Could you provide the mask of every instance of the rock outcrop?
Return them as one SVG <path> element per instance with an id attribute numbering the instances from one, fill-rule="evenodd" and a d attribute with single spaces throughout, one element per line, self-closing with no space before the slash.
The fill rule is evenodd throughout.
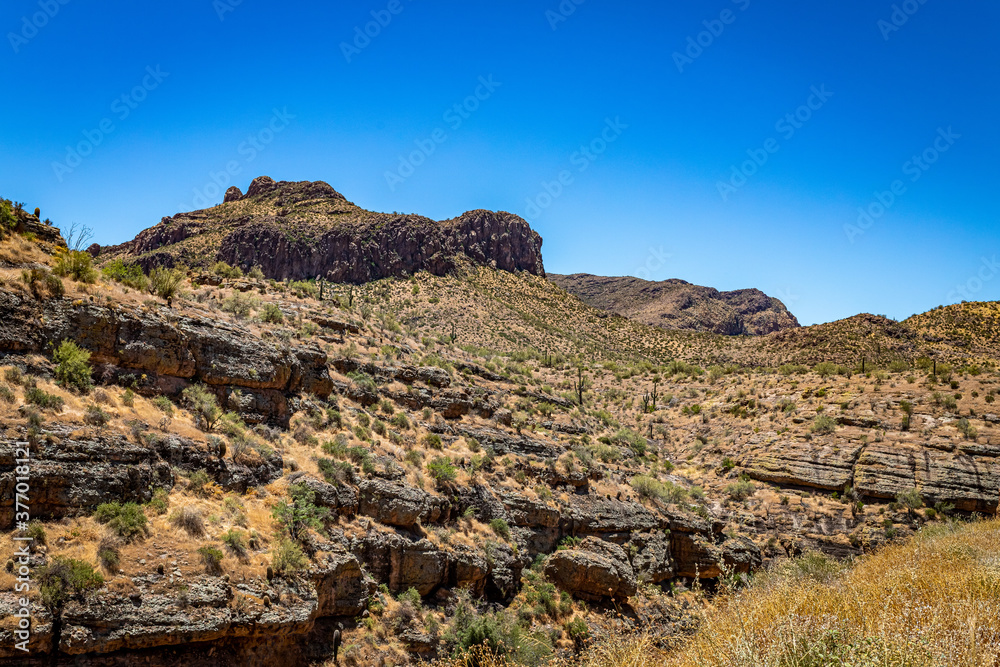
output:
<path id="1" fill-rule="evenodd" d="M 191 383 L 205 383 L 225 404 L 236 389 L 241 392 L 239 412 L 248 423 L 270 422 L 286 426 L 291 414 L 286 397 L 294 393 L 305 392 L 326 398 L 334 388 L 326 364 L 326 355 L 315 346 L 281 346 L 259 338 L 245 327 L 200 317 L 178 316 L 168 309 L 110 306 L 58 298 L 42 302 L 25 299 L 12 292 L 0 291 L 0 352 L 48 353 L 48 342 L 70 339 L 89 351 L 98 377 L 136 388 L 142 394 L 176 396 Z"/>
<path id="2" fill-rule="evenodd" d="M 594 538 L 587 538 L 576 547 L 557 552 L 548 558 L 545 567 L 545 574 L 562 589 L 581 599 L 591 601 L 599 601 L 606 598 L 618 600 L 624 600 L 636 593 L 637 585 L 633 569 L 624 550 L 617 545 Z"/>
<path id="3" fill-rule="evenodd" d="M 799 323 L 782 302 L 756 289 L 747 289 L 724 292 L 708 287 L 697 286 L 678 279 L 654 282 L 631 277 L 604 277 L 585 274 L 563 275 L 548 274 L 548 279 L 591 306 L 661 328 L 709 332 L 727 335 L 762 335 L 785 329 L 799 327 Z"/>
<path id="4" fill-rule="evenodd" d="M 247 270 L 257 265 L 270 279 L 309 279 L 321 276 L 333 282 L 362 283 L 387 277 L 410 275 L 421 270 L 442 276 L 456 269 L 461 258 L 509 272 L 523 271 L 544 276 L 541 252 L 542 239 L 523 219 L 510 213 L 477 210 L 440 222 L 416 215 L 375 213 L 358 208 L 324 182 L 276 182 L 266 176 L 255 179 L 243 196 L 236 187 L 228 189 L 223 203 L 213 208 L 168 217 L 127 243 L 101 249 L 100 260 L 116 257 L 139 263 L 145 270 L 164 265 L 206 266 L 220 260 Z"/>

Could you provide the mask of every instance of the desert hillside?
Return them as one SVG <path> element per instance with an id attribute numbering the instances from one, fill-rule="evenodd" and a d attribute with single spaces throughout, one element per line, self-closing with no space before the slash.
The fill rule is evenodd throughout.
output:
<path id="1" fill-rule="evenodd" d="M 797 319 L 786 308 L 782 302 L 756 289 L 750 289 L 722 292 L 712 288 L 697 286 L 678 279 L 654 282 L 631 277 L 604 277 L 585 274 L 563 275 L 549 274 L 548 279 L 591 306 L 637 320 L 646 324 L 666 329 L 698 331 L 729 335 L 761 335 L 799 326 Z"/>
<path id="2" fill-rule="evenodd" d="M 7 555 L 0 577 L 0 664 L 333 665 L 335 632 L 342 632 L 337 664 L 591 664 L 823 664 L 824 650 L 845 664 L 990 665 L 999 658 L 994 523 L 1000 495 L 1000 411 L 996 406 L 1000 353 L 990 338 L 996 304 L 963 304 L 898 322 L 868 315 L 754 337 L 667 330 L 591 307 L 531 270 L 509 270 L 458 252 L 441 274 L 427 267 L 362 283 L 275 279 L 255 264 L 241 269 L 194 245 L 201 233 L 170 244 L 76 252 L 36 216 L 2 201 L 0 266 L 0 541 Z M 30 610 L 30 657 L 16 650 L 20 609 Z M 908 631 L 914 610 L 935 619 L 926 641 Z M 140 263 L 158 252 L 175 253 L 173 262 Z M 29 487 L 27 510 L 16 505 L 21 482 Z M 22 566 L 33 584 L 18 592 Z M 324 205 L 342 201 L 324 190 Z M 16 556 L 28 537 L 30 555 Z"/>

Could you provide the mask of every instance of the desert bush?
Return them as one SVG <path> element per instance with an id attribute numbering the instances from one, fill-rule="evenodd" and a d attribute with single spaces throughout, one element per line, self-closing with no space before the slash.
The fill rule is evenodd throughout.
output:
<path id="1" fill-rule="evenodd" d="M 443 456 L 441 457 L 436 457 L 429 462 L 426 467 L 428 472 L 435 481 L 439 487 L 446 485 L 456 479 L 457 475 L 457 469 L 454 465 L 450 457 Z"/>
<path id="2" fill-rule="evenodd" d="M 217 574 L 221 572 L 221 562 L 224 557 L 224 553 L 217 547 L 209 545 L 204 545 L 198 549 L 198 553 L 209 574 Z"/>
<path id="3" fill-rule="evenodd" d="M 61 279 L 50 272 L 47 268 L 41 267 L 36 267 L 22 271 L 21 278 L 36 299 L 40 299 L 47 295 L 54 297 L 62 297 L 65 293 L 65 288 Z"/>
<path id="4" fill-rule="evenodd" d="M 324 507 L 317 506 L 315 502 L 315 491 L 303 484 L 292 484 L 287 491 L 292 501 L 281 500 L 274 509 L 272 515 L 276 522 L 294 539 L 298 540 L 305 536 L 305 531 L 310 530 L 322 531 L 325 522 L 330 516 L 330 510 Z"/>
<path id="5" fill-rule="evenodd" d="M 810 429 L 813 433 L 822 435 L 827 434 L 831 434 L 836 431 L 837 423 L 833 418 L 825 414 L 821 414 L 816 417 L 813 424 Z"/>
<path id="6" fill-rule="evenodd" d="M 89 591 L 99 587 L 105 582 L 100 573 L 95 571 L 93 565 L 84 561 L 60 556 L 55 556 L 45 565 L 35 571 L 34 577 L 41 595 L 43 605 L 50 610 L 60 609 L 69 599 L 83 596 Z"/>
<path id="7" fill-rule="evenodd" d="M 755 491 L 755 485 L 750 481 L 746 479 L 742 479 L 739 481 L 729 485 L 724 489 L 724 493 L 732 500 L 737 501 L 741 501 L 746 499 L 753 495 Z"/>
<path id="8" fill-rule="evenodd" d="M 149 278 L 150 286 L 149 288 L 152 293 L 165 300 L 169 300 L 180 296 L 182 292 L 182 287 L 186 277 L 184 273 L 178 269 L 164 268 L 156 268 L 151 271 Z"/>
<path id="9" fill-rule="evenodd" d="M 194 537 L 201 537 L 205 532 L 204 520 L 201 511 L 197 507 L 188 505 L 176 510 L 170 515 L 169 519 L 172 524 L 184 530 L 190 535 Z"/>
<path id="10" fill-rule="evenodd" d="M 490 521 L 489 526 L 494 533 L 506 540 L 509 540 L 511 535 L 509 526 L 506 520 L 502 518 L 496 518 Z"/>
<path id="11" fill-rule="evenodd" d="M 276 305 L 272 303 L 268 303 L 263 305 L 257 315 L 262 322 L 274 324 L 282 324 L 284 321 L 284 316 L 282 310 Z"/>
<path id="12" fill-rule="evenodd" d="M 58 277 L 70 277 L 76 281 L 91 284 L 96 282 L 99 273 L 93 266 L 93 258 L 88 252 L 61 248 L 56 252 L 52 272 Z"/>
<path id="13" fill-rule="evenodd" d="M 243 273 L 240 268 L 231 266 L 225 262 L 220 261 L 211 267 L 211 272 L 223 278 L 232 279 L 237 279 L 242 277 Z"/>
<path id="14" fill-rule="evenodd" d="M 426 447 L 433 449 L 440 450 L 443 448 L 442 441 L 439 435 L 434 433 L 427 433 L 422 439 L 422 444 Z"/>
<path id="15" fill-rule="evenodd" d="M 211 431 L 224 413 L 219 406 L 216 396 L 204 385 L 190 385 L 183 390 L 182 396 L 195 418 L 197 426 L 205 431 Z"/>
<path id="16" fill-rule="evenodd" d="M 74 342 L 66 339 L 59 346 L 53 354 L 53 359 L 56 364 L 55 375 L 59 384 L 64 387 L 85 393 L 89 392 L 92 386 L 92 369 L 89 363 L 91 353 L 81 348 Z"/>
<path id="17" fill-rule="evenodd" d="M 115 259 L 103 266 L 101 270 L 103 276 L 107 279 L 112 280 L 135 290 L 144 292 L 148 290 L 150 285 L 149 279 L 145 274 L 140 266 L 136 264 L 127 264 L 120 259 Z"/>
<path id="18" fill-rule="evenodd" d="M 978 435 L 978 431 L 970 422 L 967 418 L 962 418 L 956 423 L 956 427 L 963 436 L 968 440 L 974 440 Z"/>
<path id="19" fill-rule="evenodd" d="M 121 503 L 113 501 L 98 506 L 94 515 L 95 520 L 106 525 L 117 535 L 127 541 L 131 541 L 139 537 L 145 536 L 148 529 L 147 524 L 147 518 L 141 506 L 133 502 Z"/>
<path id="20" fill-rule="evenodd" d="M 235 292 L 223 300 L 220 307 L 223 311 L 228 312 L 241 319 L 248 317 L 257 304 L 257 300 L 252 296 L 239 292 Z"/>
<path id="21" fill-rule="evenodd" d="M 89 425 L 94 426 L 98 428 L 102 428 L 108 424 L 111 418 L 109 414 L 105 412 L 102 408 L 95 404 L 88 404 L 85 410 L 84 417 L 84 422 Z"/>
<path id="22" fill-rule="evenodd" d="M 272 556 L 271 560 L 273 571 L 279 575 L 300 570 L 307 566 L 308 560 L 301 548 L 296 542 L 288 539 L 282 539 L 277 542 L 272 552 Z"/>
<path id="23" fill-rule="evenodd" d="M 117 572 L 120 562 L 120 541 L 113 535 L 104 535 L 98 544 L 97 551 L 97 557 L 102 567 L 109 572 Z"/>
<path id="24" fill-rule="evenodd" d="M 35 405 L 45 410 L 52 410 L 58 412 L 62 411 L 64 404 L 64 400 L 60 396 L 48 393 L 37 387 L 31 387 L 24 390 L 24 398 L 25 402 L 31 405 Z"/>
<path id="25" fill-rule="evenodd" d="M 687 498 L 688 492 L 681 487 L 671 482 L 662 482 L 652 477 L 644 475 L 636 475 L 630 480 L 630 484 L 640 497 L 648 499 L 655 499 L 670 504 L 682 502 Z"/>

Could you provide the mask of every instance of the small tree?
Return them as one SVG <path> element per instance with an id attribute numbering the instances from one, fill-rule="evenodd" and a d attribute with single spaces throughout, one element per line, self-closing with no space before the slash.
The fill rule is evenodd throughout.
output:
<path id="1" fill-rule="evenodd" d="M 65 387 L 78 390 L 84 393 L 89 392 L 92 387 L 92 369 L 89 362 L 92 353 L 77 346 L 75 342 L 67 339 L 62 342 L 53 355 L 53 359 L 57 365 L 55 372 L 58 383 Z"/>
<path id="2" fill-rule="evenodd" d="M 897 502 L 905 508 L 910 516 L 913 516 L 916 510 L 924 506 L 924 503 L 920 493 L 915 487 L 906 491 L 900 492 L 897 496 Z"/>
<path id="3" fill-rule="evenodd" d="M 195 416 L 197 425 L 205 431 L 211 431 L 222 416 L 223 412 L 218 403 L 215 395 L 210 392 L 204 385 L 193 385 L 186 388 L 182 393 L 183 397 L 191 411 Z"/>
<path id="4" fill-rule="evenodd" d="M 911 425 L 911 419 L 913 412 L 913 405 L 909 401 L 903 400 L 900 403 L 900 408 L 904 414 L 901 426 L 901 430 L 908 431 Z"/>

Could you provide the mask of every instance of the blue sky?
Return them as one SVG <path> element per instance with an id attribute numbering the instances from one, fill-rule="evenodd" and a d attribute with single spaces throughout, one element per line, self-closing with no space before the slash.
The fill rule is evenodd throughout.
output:
<path id="1" fill-rule="evenodd" d="M 101 244 L 122 242 L 168 215 L 222 200 L 212 178 L 245 188 L 257 174 L 284 180 L 325 180 L 364 208 L 449 218 L 476 207 L 511 211 L 527 218 L 543 237 L 546 270 L 686 280 L 723 289 L 758 287 L 784 300 L 805 325 L 872 311 L 901 319 L 949 301 L 1000 299 L 1000 200 L 995 196 L 1000 137 L 997 127 L 1000 5 L 964 0 L 765 2 L 761 0 L 725 0 L 681 2 L 375 0 L 331 3 L 206 0 L 160 3 L 11 0 L 0 12 L 0 65 L 7 95 L 0 114 L 0 194 L 36 207 L 61 226 L 75 221 L 92 226 Z"/>

